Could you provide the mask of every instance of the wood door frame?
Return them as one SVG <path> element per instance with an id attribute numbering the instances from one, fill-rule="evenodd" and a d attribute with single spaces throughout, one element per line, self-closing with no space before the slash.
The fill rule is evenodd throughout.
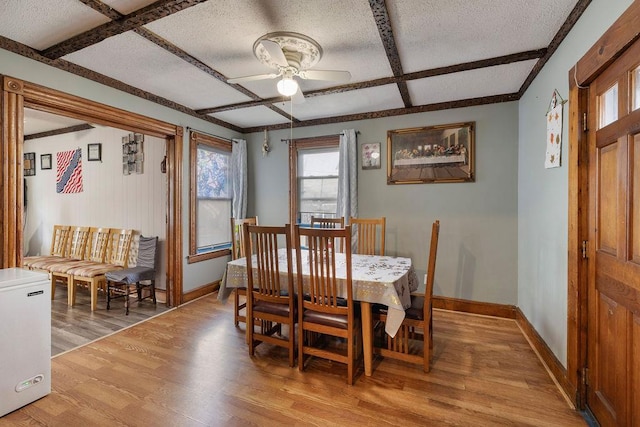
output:
<path id="1" fill-rule="evenodd" d="M 0 229 L 4 237 L 0 252 L 0 267 L 5 268 L 21 266 L 24 251 L 23 220 L 23 173 L 22 168 L 24 107 L 29 108 L 162 138 L 166 139 L 167 161 L 167 217 L 166 221 L 167 247 L 167 305 L 176 306 L 182 303 L 183 276 L 182 253 L 182 199 L 183 165 L 183 127 L 175 125 L 123 110 L 15 78 L 2 75 L 2 83 L 0 105 L 2 124 L 0 132 L 0 201 L 3 207 L 0 216 Z"/>
<path id="2" fill-rule="evenodd" d="M 586 402 L 586 381 L 584 369 L 587 365 L 588 275 L 588 258 L 594 259 L 595 244 L 588 244 L 585 248 L 587 259 L 583 258 L 583 241 L 589 242 L 589 192 L 588 177 L 589 173 L 588 142 L 588 113 L 595 114 L 588 111 L 589 99 L 589 85 L 598 76 L 633 43 L 640 38 L 640 0 L 635 0 L 629 7 L 575 65 L 569 72 L 569 149 L 568 268 L 567 354 L 567 377 L 565 383 L 565 391 L 579 409 L 584 409 Z"/>

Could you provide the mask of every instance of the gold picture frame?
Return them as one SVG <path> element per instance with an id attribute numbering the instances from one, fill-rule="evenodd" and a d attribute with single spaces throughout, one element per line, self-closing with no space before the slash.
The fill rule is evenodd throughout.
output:
<path id="1" fill-rule="evenodd" d="M 387 131 L 387 184 L 440 183 L 473 182 L 475 178 L 475 122 L 467 122 L 416 128 L 392 130 Z"/>

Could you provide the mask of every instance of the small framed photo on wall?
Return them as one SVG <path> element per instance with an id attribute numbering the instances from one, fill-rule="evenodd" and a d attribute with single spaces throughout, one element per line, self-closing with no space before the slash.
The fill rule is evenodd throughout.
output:
<path id="1" fill-rule="evenodd" d="M 24 176 L 35 176 L 36 172 L 35 152 L 23 153 L 23 172 Z"/>
<path id="2" fill-rule="evenodd" d="M 381 168 L 381 143 L 364 143 L 361 147 L 361 165 L 363 170 L 370 169 L 377 169 Z"/>
<path id="3" fill-rule="evenodd" d="M 101 143 L 94 143 L 92 144 L 88 144 L 88 149 L 87 160 L 90 161 L 101 161 Z"/>
<path id="4" fill-rule="evenodd" d="M 52 169 L 52 154 L 43 154 L 39 157 L 41 157 L 41 170 L 48 170 Z"/>

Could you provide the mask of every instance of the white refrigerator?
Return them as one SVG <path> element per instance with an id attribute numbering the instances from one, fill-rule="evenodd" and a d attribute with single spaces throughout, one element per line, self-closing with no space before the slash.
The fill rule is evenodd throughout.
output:
<path id="1" fill-rule="evenodd" d="M 0 417 L 45 396 L 51 392 L 51 307 L 50 284 L 47 274 L 18 268 L 0 269 Z"/>

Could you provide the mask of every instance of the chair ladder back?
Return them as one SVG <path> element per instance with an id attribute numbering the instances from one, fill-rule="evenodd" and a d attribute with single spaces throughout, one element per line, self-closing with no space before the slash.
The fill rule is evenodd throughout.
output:
<path id="1" fill-rule="evenodd" d="M 233 260 L 245 257 L 245 251 L 243 233 L 243 224 L 258 225 L 258 216 L 241 219 L 230 218 L 232 238 L 232 251 L 231 255 Z"/>
<path id="2" fill-rule="evenodd" d="M 309 269 L 308 286 L 298 279 L 298 326 L 299 370 L 304 371 L 305 356 L 324 358 L 347 365 L 347 384 L 353 385 L 355 373 L 355 361 L 359 346 L 358 341 L 361 331 L 359 319 L 354 316 L 354 305 L 352 289 L 351 248 L 346 244 L 345 261 L 345 279 L 338 280 L 337 273 L 335 245 L 337 241 L 351 239 L 351 227 L 329 229 L 303 228 L 296 226 L 296 249 L 298 278 L 304 277 L 302 265 L 308 261 L 302 259 L 301 237 L 308 241 Z M 341 338 L 346 341 L 346 353 L 324 345 L 323 335 L 328 335 Z"/>
<path id="3" fill-rule="evenodd" d="M 106 261 L 110 264 L 121 266 L 127 269 L 129 254 L 134 234 L 134 230 L 130 229 L 111 229 L 107 241 L 108 245 Z"/>
<path id="4" fill-rule="evenodd" d="M 315 217 L 312 216 L 310 226 L 312 228 L 329 229 L 344 228 L 344 217 L 335 218 L 331 218 Z M 345 239 L 339 239 L 339 245 L 335 245 L 334 248 L 337 248 L 338 252 L 344 252 L 344 247 L 346 244 Z"/>
<path id="5" fill-rule="evenodd" d="M 334 218 L 330 218 L 316 217 L 312 216 L 310 224 L 312 228 L 344 228 L 344 217 Z"/>
<path id="6" fill-rule="evenodd" d="M 356 242 L 357 244 L 355 253 L 365 255 L 384 255 L 385 249 L 386 217 L 368 219 L 351 217 L 349 224 L 356 227 L 357 237 Z M 375 249 L 379 246 L 379 250 Z"/>
<path id="7" fill-rule="evenodd" d="M 107 248 L 109 242 L 110 228 L 94 227 L 90 228 L 90 229 L 86 252 L 84 259 L 90 261 L 97 263 L 104 263 L 106 258 Z"/>
<path id="8" fill-rule="evenodd" d="M 300 236 L 305 236 L 308 242 L 309 272 L 308 290 L 309 300 L 305 299 L 304 304 L 306 308 L 337 314 L 345 314 L 348 308 L 339 304 L 341 287 L 344 285 L 350 307 L 352 299 L 351 274 L 351 248 L 346 244 L 346 279 L 345 283 L 340 283 L 336 276 L 336 260 L 335 251 L 336 243 L 346 239 L 351 235 L 350 226 L 344 228 L 332 229 L 297 228 Z M 300 265 L 298 277 L 303 277 Z"/>
<path id="9" fill-rule="evenodd" d="M 253 289 L 255 296 L 260 299 L 273 301 L 283 297 L 283 290 L 278 260 L 278 240 L 279 236 L 285 236 L 287 248 L 291 247 L 291 230 L 290 226 L 282 227 L 264 226 L 250 225 L 246 223 L 243 226 L 243 238 L 246 251 L 247 261 L 247 269 L 248 289 Z M 250 261 L 252 255 L 256 256 L 256 272 L 253 271 L 254 267 Z M 292 262 L 290 252 L 288 249 L 288 266 Z M 293 279 L 289 277 L 289 286 L 293 286 Z"/>
<path id="10" fill-rule="evenodd" d="M 50 255 L 63 257 L 66 256 L 67 248 L 68 247 L 67 243 L 71 233 L 71 226 L 54 225 L 50 251 Z"/>
<path id="11" fill-rule="evenodd" d="M 71 231 L 71 235 L 68 241 L 67 256 L 72 259 L 79 260 L 84 259 L 85 255 L 86 247 L 87 247 L 90 235 L 90 227 L 76 227 Z"/>
<path id="12" fill-rule="evenodd" d="M 246 257 L 245 261 L 247 272 L 246 309 L 247 341 L 249 345 L 249 354 L 253 357 L 256 346 L 264 342 L 288 348 L 289 358 L 289 366 L 293 367 L 295 362 L 295 324 L 296 320 L 295 311 L 295 293 L 293 289 L 286 293 L 283 290 L 278 259 L 278 240 L 284 236 L 286 243 L 286 254 L 287 258 L 286 275 L 287 284 L 292 287 L 294 283 L 292 267 L 291 226 L 287 224 L 281 227 L 252 225 L 245 223 L 242 228 L 242 235 L 246 251 Z M 256 267 L 252 266 L 254 255 L 256 260 Z M 286 333 L 283 333 L 283 326 L 287 326 Z"/>

